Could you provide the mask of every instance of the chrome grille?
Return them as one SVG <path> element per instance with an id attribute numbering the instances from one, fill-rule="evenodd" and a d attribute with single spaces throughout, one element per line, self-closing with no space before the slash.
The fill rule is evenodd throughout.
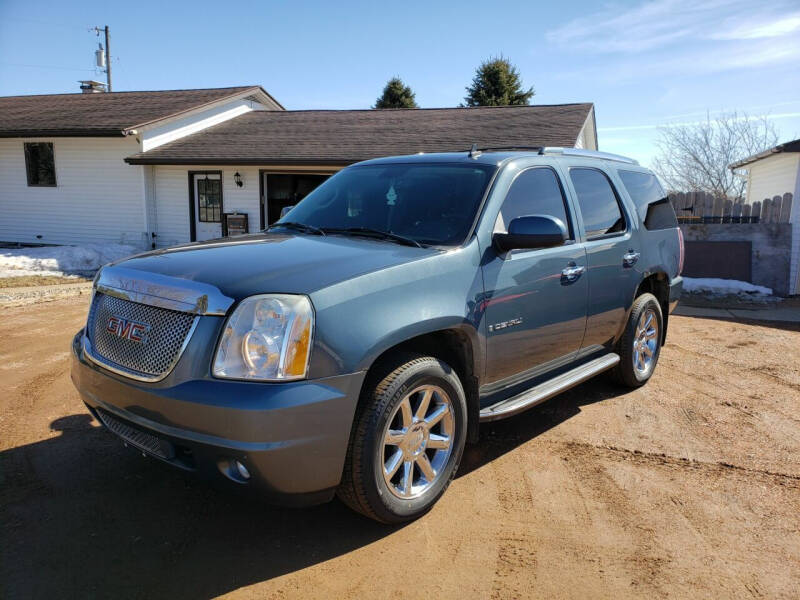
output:
<path id="1" fill-rule="evenodd" d="M 97 409 L 97 413 L 108 429 L 126 441 L 142 450 L 144 450 L 165 459 L 171 458 L 165 450 L 168 445 L 164 443 L 157 437 L 144 431 L 132 427 L 117 419 L 102 409 Z"/>
<path id="2" fill-rule="evenodd" d="M 97 292 L 94 298 L 90 312 L 87 327 L 88 338 L 92 348 L 92 354 L 103 362 L 108 361 L 111 365 L 135 376 L 143 376 L 155 379 L 166 375 L 177 361 L 197 316 L 190 314 L 133 302 Z M 110 333 L 107 329 L 111 316 L 131 321 L 147 324 L 150 328 L 145 342 L 138 342 Z"/>

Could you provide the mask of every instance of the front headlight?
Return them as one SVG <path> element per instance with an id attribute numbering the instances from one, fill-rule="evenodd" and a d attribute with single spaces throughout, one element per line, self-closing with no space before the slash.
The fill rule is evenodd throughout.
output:
<path id="1" fill-rule="evenodd" d="M 216 354 L 213 367 L 213 376 L 224 378 L 280 381 L 300 379 L 306 376 L 310 352 L 314 317 L 310 301 L 306 296 L 279 294 L 268 294 L 249 297 L 241 302 L 227 321 Z"/>

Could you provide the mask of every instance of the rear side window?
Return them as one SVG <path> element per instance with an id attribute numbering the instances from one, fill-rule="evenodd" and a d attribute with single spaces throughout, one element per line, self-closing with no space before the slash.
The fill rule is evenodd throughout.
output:
<path id="1" fill-rule="evenodd" d="M 606 175 L 597 169 L 585 168 L 571 168 L 570 173 L 570 178 L 575 189 L 583 218 L 586 235 L 589 240 L 626 231 L 626 223 L 620 207 L 619 201 L 610 181 Z"/>
<path id="2" fill-rule="evenodd" d="M 657 179 L 653 174 L 621 170 L 618 173 L 629 195 L 636 205 L 640 217 L 644 223 L 645 227 L 649 230 L 674 228 L 678 226 L 677 219 L 673 208 Z"/>
<path id="3" fill-rule="evenodd" d="M 503 204 L 495 226 L 495 231 L 505 232 L 511 220 L 520 216 L 541 215 L 551 216 L 560 219 L 567 229 L 569 237 L 573 239 L 571 224 L 567 214 L 563 192 L 556 174 L 553 170 L 547 167 L 537 167 L 528 169 L 520 173 L 512 183 Z"/>

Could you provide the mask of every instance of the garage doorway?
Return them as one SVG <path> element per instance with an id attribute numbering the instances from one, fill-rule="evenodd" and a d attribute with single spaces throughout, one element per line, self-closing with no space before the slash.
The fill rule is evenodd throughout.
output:
<path id="1" fill-rule="evenodd" d="M 261 171 L 261 229 L 267 227 L 279 219 L 284 208 L 295 205 L 329 177 L 332 173 L 282 173 Z"/>

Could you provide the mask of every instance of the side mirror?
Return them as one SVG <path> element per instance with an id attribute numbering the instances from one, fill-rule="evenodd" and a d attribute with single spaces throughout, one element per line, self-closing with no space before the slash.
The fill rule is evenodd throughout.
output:
<path id="1" fill-rule="evenodd" d="M 279 218 L 283 218 L 289 211 L 293 209 L 296 205 L 289 205 L 282 208 Z"/>
<path id="2" fill-rule="evenodd" d="M 495 247 L 501 252 L 505 252 L 515 249 L 529 249 L 546 248 L 561 245 L 567 240 L 567 228 L 561 220 L 550 216 L 538 215 L 515 217 L 509 224 L 507 233 L 495 233 L 492 240 Z"/>

